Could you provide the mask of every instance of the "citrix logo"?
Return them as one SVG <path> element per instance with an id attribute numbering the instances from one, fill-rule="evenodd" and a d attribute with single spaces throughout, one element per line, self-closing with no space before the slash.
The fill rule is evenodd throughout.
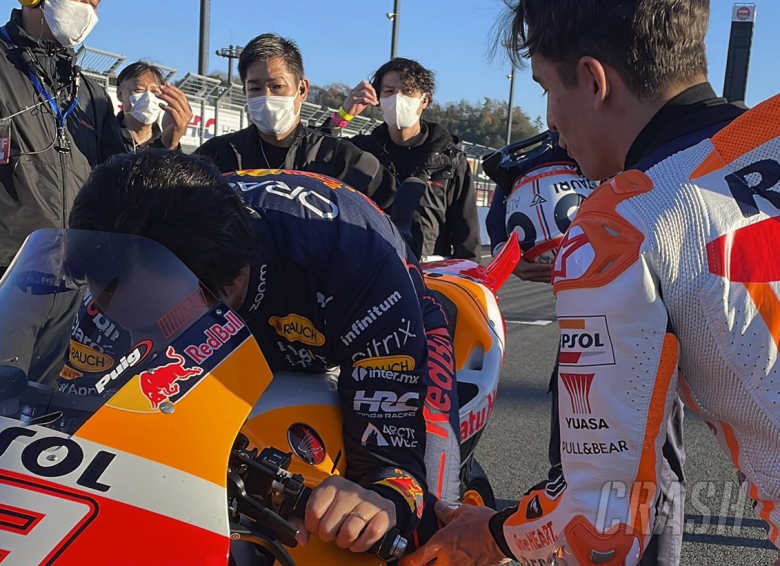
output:
<path id="1" fill-rule="evenodd" d="M 401 318 L 401 326 L 383 339 L 374 338 L 366 345 L 364 350 L 353 355 L 352 360 L 354 363 L 363 358 L 371 358 L 387 356 L 401 349 L 412 340 L 418 337 L 411 330 L 411 320 Z"/>

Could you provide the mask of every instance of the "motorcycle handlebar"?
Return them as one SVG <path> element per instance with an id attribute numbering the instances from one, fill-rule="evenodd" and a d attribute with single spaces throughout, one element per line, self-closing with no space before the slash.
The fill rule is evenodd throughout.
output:
<path id="1" fill-rule="evenodd" d="M 402 558 L 407 548 L 407 542 L 398 529 L 394 527 L 387 532 L 383 537 L 368 550 L 368 552 L 374 554 L 384 560 L 389 561 Z M 304 486 L 292 510 L 292 515 L 304 520 L 306 505 L 311 494 L 312 490 Z"/>

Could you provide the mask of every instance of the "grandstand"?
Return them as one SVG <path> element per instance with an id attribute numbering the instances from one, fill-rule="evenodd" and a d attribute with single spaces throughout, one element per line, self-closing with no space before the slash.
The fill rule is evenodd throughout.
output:
<path id="1" fill-rule="evenodd" d="M 173 80 L 189 99 L 194 115 L 187 133 L 181 140 L 183 151 L 192 152 L 208 139 L 244 128 L 249 124 L 246 108 L 246 98 L 241 87 L 236 85 L 226 86 L 218 79 L 189 72 L 176 82 L 177 69 L 157 64 L 166 75 L 166 82 Z M 122 107 L 116 96 L 115 78 L 126 59 L 124 56 L 88 47 L 83 45 L 76 54 L 77 63 L 85 74 L 105 87 L 111 97 L 117 111 Z M 461 147 L 468 158 L 472 172 L 479 206 L 488 206 L 496 185 L 482 172 L 481 158 L 494 150 L 485 146 L 463 141 Z M 322 124 L 336 109 L 304 102 L 301 112 L 302 122 L 314 127 Z M 342 132 L 343 138 L 370 132 L 382 122 L 357 115 Z"/>

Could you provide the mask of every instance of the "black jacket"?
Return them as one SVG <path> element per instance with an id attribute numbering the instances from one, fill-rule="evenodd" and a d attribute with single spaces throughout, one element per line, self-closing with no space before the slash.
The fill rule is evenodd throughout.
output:
<path id="1" fill-rule="evenodd" d="M 464 153 L 457 148 L 458 139 L 453 136 L 441 125 L 431 122 L 422 121 L 423 140 L 411 148 L 398 146 L 391 141 L 387 125 L 382 123 L 369 134 L 352 137 L 350 141 L 358 147 L 372 154 L 400 180 L 415 176 L 428 182 L 428 189 L 423 193 L 418 210 L 419 222 L 422 234 L 422 256 L 438 255 L 469 259 L 479 261 L 481 255 L 480 230 L 475 193 L 468 161 Z"/>
<path id="2" fill-rule="evenodd" d="M 396 194 L 396 178 L 370 154 L 360 150 L 348 141 L 333 137 L 321 131 L 300 125 L 294 134 L 294 142 L 288 151 L 284 168 L 322 174 L 339 180 L 370 197 L 382 210 L 389 211 Z M 263 154 L 258 131 L 253 124 L 242 130 L 213 138 L 202 145 L 195 153 L 211 159 L 224 173 L 245 169 L 266 169 L 268 165 Z"/>
<path id="3" fill-rule="evenodd" d="M 64 111 L 70 103 L 74 78 L 72 59 L 73 51 L 48 41 L 39 42 L 26 34 L 22 27 L 21 10 L 14 10 L 6 29 L 17 49 L 12 47 L 4 35 L 0 34 L 0 127 L 10 123 L 10 163 L 0 166 L 0 268 L 8 265 L 25 238 L 37 228 L 65 227 L 70 207 L 76 194 L 94 167 L 112 155 L 124 151 L 112 103 L 104 89 L 86 77 L 81 78 L 78 90 L 79 104 L 66 120 L 66 132 L 71 148 L 68 153 L 58 153 L 53 144 L 57 137 L 57 119 L 48 103 L 36 90 L 28 75 L 25 60 L 28 48 L 37 62 L 50 93 L 60 92 L 57 98 Z M 2 120 L 40 102 L 45 102 L 8 120 Z"/>
<path id="4" fill-rule="evenodd" d="M 152 124 L 152 134 L 151 138 L 141 144 L 136 143 L 130 131 L 127 127 L 124 120 L 124 112 L 120 111 L 117 115 L 117 121 L 120 128 L 122 139 L 126 152 L 130 153 L 134 153 L 152 148 L 161 149 L 168 149 L 162 141 L 162 128 L 156 123 Z"/>

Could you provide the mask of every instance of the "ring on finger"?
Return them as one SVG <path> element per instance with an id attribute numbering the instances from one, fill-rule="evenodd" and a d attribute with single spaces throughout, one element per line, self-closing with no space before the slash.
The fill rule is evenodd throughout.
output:
<path id="1" fill-rule="evenodd" d="M 366 523 L 368 523 L 368 519 L 358 511 L 352 511 L 349 515 L 349 516 L 353 516 L 365 522 Z"/>

